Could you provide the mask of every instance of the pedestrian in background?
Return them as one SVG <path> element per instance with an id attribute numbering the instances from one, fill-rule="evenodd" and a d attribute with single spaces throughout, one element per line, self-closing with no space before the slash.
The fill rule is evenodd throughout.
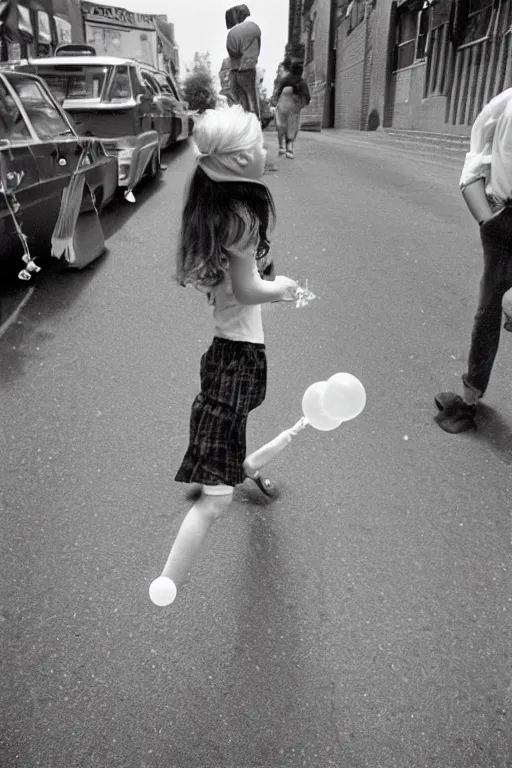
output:
<path id="1" fill-rule="evenodd" d="M 290 74 L 284 74 L 275 90 L 276 110 L 276 123 L 278 135 L 279 154 L 285 154 L 288 159 L 294 159 L 294 143 L 300 127 L 301 110 L 309 104 L 311 99 L 308 86 L 303 76 L 303 66 L 299 63 L 293 63 L 290 68 Z"/>
<path id="2" fill-rule="evenodd" d="M 269 262 L 269 229 L 276 218 L 271 192 L 262 181 L 265 159 L 261 127 L 256 116 L 245 112 L 237 105 L 229 109 L 207 110 L 197 123 L 194 136 L 199 157 L 185 201 L 177 263 L 177 279 L 181 285 L 191 284 L 206 293 L 213 308 L 215 327 L 213 342 L 201 359 L 201 390 L 192 404 L 189 446 L 175 479 L 179 482 L 201 484 L 201 495 L 184 519 L 162 574 L 173 595 L 192 565 L 212 524 L 228 507 L 232 500 L 234 487 L 249 476 L 267 496 L 274 496 L 272 484 L 246 467 L 246 426 L 248 414 L 265 400 L 267 368 L 261 310 L 261 303 L 295 299 L 297 283 L 288 277 L 277 276 L 273 282 L 262 281 L 260 272 Z"/>
<path id="3" fill-rule="evenodd" d="M 261 45 L 261 31 L 259 27 L 250 17 L 250 12 L 247 5 L 238 5 L 227 10 L 225 16 L 228 33 L 226 44 L 231 64 L 231 91 L 234 96 L 235 103 L 240 104 L 246 111 L 253 112 L 261 121 L 260 98 L 259 93 L 263 78 L 262 70 L 258 66 L 258 62 Z M 265 172 L 278 171 L 277 165 L 267 153 Z"/>
<path id="4" fill-rule="evenodd" d="M 244 4 L 232 8 L 226 11 L 226 25 L 228 29 L 226 44 L 231 63 L 232 88 L 237 102 L 247 111 L 255 113 L 260 118 L 259 90 L 257 80 L 257 67 L 261 44 L 261 29 L 250 17 L 249 8 Z"/>
<path id="5" fill-rule="evenodd" d="M 439 393 L 435 399 L 439 412 L 434 419 L 445 432 L 456 434 L 474 428 L 478 401 L 485 394 L 499 345 L 503 309 L 512 289 L 512 152 L 512 89 L 508 89 L 491 100 L 478 115 L 472 127 L 470 150 L 466 157 L 460 183 L 464 199 L 473 217 L 478 221 L 483 249 L 483 269 L 478 307 L 474 320 L 467 371 L 463 376 L 463 396 L 450 392 Z M 512 331 L 512 318 L 507 318 L 505 328 Z"/>
<path id="6" fill-rule="evenodd" d="M 279 86 L 281 81 L 285 76 L 290 74 L 291 64 L 291 59 L 286 55 L 282 62 L 278 66 L 274 83 L 274 87 L 272 96 L 270 100 L 271 105 L 274 107 L 277 105 L 278 96 L 278 92 Z"/>

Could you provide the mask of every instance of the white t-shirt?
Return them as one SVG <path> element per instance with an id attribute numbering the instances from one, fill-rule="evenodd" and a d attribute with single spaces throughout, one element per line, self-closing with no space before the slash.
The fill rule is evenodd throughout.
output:
<path id="1" fill-rule="evenodd" d="M 262 323 L 261 304 L 251 305 L 241 304 L 236 298 L 233 291 L 229 267 L 224 279 L 220 284 L 209 290 L 214 305 L 215 335 L 236 341 L 243 341 L 255 343 L 264 343 L 264 336 Z M 252 259 L 254 273 L 258 274 L 256 255 L 257 247 L 254 240 L 249 235 L 237 243 L 224 247 L 231 260 L 237 258 Z"/>

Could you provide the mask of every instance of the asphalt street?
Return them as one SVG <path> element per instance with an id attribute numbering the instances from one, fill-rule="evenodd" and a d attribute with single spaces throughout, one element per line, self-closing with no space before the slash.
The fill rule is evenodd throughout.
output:
<path id="1" fill-rule="evenodd" d="M 249 487 L 238 487 L 232 508 L 214 527 L 204 553 L 171 607 L 160 610 L 149 601 L 148 584 L 159 574 L 189 502 L 173 478 L 187 445 L 189 408 L 198 388 L 199 359 L 212 339 L 211 311 L 201 294 L 173 282 L 174 248 L 185 184 L 194 162 L 190 145 L 170 152 L 160 182 L 139 189 L 135 206 L 119 201 L 102 216 L 109 252 L 87 270 L 42 273 L 21 311 L 0 337 L 1 431 L 0 600 L 0 768 L 491 768 L 512 767 L 511 572 L 512 423 L 511 336 L 505 333 L 476 432 L 448 436 L 433 422 L 435 393 L 460 389 L 482 268 L 478 231 L 457 190 L 464 153 L 395 140 L 385 135 L 330 131 L 299 136 L 295 161 L 279 160 L 279 170 L 266 178 L 275 198 L 279 221 L 271 241 L 278 272 L 308 283 L 318 298 L 305 308 L 275 303 L 263 307 L 269 369 L 268 398 L 249 421 L 248 444 L 254 449 L 297 421 L 305 388 L 342 370 L 356 375 L 366 386 L 367 408 L 358 418 L 329 433 L 305 429 L 268 472 L 282 486 L 282 498 L 270 505 Z"/>

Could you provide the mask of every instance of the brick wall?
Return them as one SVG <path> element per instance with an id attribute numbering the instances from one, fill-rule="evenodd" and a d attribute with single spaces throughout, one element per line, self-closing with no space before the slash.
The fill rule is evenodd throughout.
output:
<path id="1" fill-rule="evenodd" d="M 426 91 L 426 63 L 420 61 L 411 68 L 390 76 L 389 69 L 393 46 L 396 4 L 391 0 L 370 0 L 366 8 L 367 21 L 359 14 L 358 21 L 354 27 L 354 13 L 352 9 L 350 25 L 346 14 L 350 0 L 331 0 L 337 7 L 337 27 L 335 31 L 335 43 L 337 55 L 335 79 L 335 128 L 373 130 L 379 127 L 391 127 L 433 132 L 461 134 L 470 133 L 470 125 L 452 125 L 446 122 L 447 96 L 437 92 L 424 99 Z M 325 76 L 327 71 L 329 36 L 329 2 L 325 0 L 314 0 L 310 9 L 317 11 L 313 60 L 307 64 L 306 72 L 313 98 L 309 109 L 303 113 L 312 128 L 328 125 L 329 92 L 325 87 Z M 303 41 L 307 43 L 307 15 L 303 15 Z M 449 4 L 447 0 L 443 0 L 436 8 Z"/>
<path id="2" fill-rule="evenodd" d="M 305 57 L 304 76 L 308 83 L 311 95 L 311 104 L 302 111 L 302 128 L 306 130 L 319 130 L 329 124 L 329 105 L 326 96 L 329 92 L 327 85 L 329 54 L 329 41 L 331 6 L 331 0 L 315 0 L 307 14 L 303 15 L 302 24 L 303 33 L 302 40 L 306 48 Z"/>
<path id="3" fill-rule="evenodd" d="M 439 95 L 423 98 L 425 91 L 425 63 L 420 63 L 391 76 L 387 106 L 386 103 L 386 80 L 388 76 L 390 37 L 394 33 L 390 26 L 394 23 L 392 9 L 392 0 L 377 0 L 371 16 L 371 25 L 370 42 L 372 60 L 371 71 L 369 75 L 368 113 L 374 112 L 378 117 L 379 125 L 404 129 L 470 135 L 470 126 L 451 126 L 445 122 L 446 106 L 446 96 Z"/>
<path id="4" fill-rule="evenodd" d="M 361 114 L 364 85 L 364 62 L 366 29 L 364 21 L 355 29 L 348 33 L 348 20 L 344 19 L 338 28 L 336 45 L 337 51 L 335 114 L 335 127 L 358 130 L 361 126 Z"/>
<path id="5" fill-rule="evenodd" d="M 391 32 L 390 27 L 392 0 L 378 0 L 372 9 L 369 39 L 369 47 L 371 51 L 372 63 L 371 70 L 368 74 L 368 114 L 373 112 L 378 119 L 378 124 L 382 127 L 384 120 L 384 106 L 386 90 L 386 78 L 388 70 L 388 62 L 389 40 Z"/>

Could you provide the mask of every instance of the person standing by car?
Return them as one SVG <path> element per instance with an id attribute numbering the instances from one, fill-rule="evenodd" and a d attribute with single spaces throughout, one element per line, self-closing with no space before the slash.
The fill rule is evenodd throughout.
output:
<path id="1" fill-rule="evenodd" d="M 480 236 L 483 248 L 483 275 L 481 280 L 479 302 L 474 321 L 467 371 L 463 376 L 463 396 L 450 392 L 439 393 L 434 399 L 439 411 L 434 419 L 444 431 L 455 434 L 474 428 L 478 401 L 486 391 L 498 349 L 503 309 L 506 315 L 505 329 L 512 330 L 512 323 L 507 311 L 512 285 L 512 156 L 510 149 L 512 138 L 512 87 L 493 98 L 481 111 L 472 126 L 470 150 L 466 158 L 460 181 L 460 188 L 470 212 L 480 226 Z"/>
<path id="2" fill-rule="evenodd" d="M 263 78 L 262 70 L 258 66 L 258 61 L 261 44 L 261 31 L 259 27 L 250 17 L 249 8 L 245 5 L 239 5 L 231 8 L 226 11 L 225 17 L 228 34 L 226 44 L 231 66 L 231 89 L 235 102 L 241 105 L 244 110 L 256 114 L 261 123 L 261 115 L 259 91 Z M 265 168 L 266 173 L 278 170 L 277 164 L 271 156 L 267 153 Z"/>
<path id="3" fill-rule="evenodd" d="M 236 99 L 246 111 L 255 113 L 259 119 L 260 111 L 257 77 L 257 67 L 261 44 L 261 29 L 250 17 L 250 12 L 247 5 L 238 5 L 226 11 L 226 24 L 228 31 L 226 45 L 231 64 L 232 88 Z"/>

